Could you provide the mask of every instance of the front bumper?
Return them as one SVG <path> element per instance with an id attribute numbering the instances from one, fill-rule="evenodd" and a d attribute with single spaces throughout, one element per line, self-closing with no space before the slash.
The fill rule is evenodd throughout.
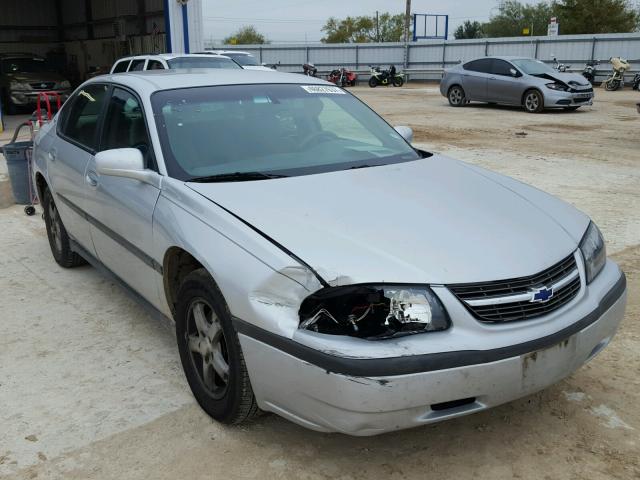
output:
<path id="1" fill-rule="evenodd" d="M 544 92 L 545 106 L 547 108 L 552 108 L 593 105 L 594 91 L 576 92 L 568 92 L 558 91 L 547 88 Z"/>
<path id="2" fill-rule="evenodd" d="M 30 90 L 24 90 L 22 91 L 10 91 L 10 99 L 13 104 L 19 106 L 31 106 L 36 105 L 38 96 L 45 91 Z M 54 90 L 46 91 L 48 93 L 59 93 L 62 102 L 66 101 L 71 93 L 70 89 L 66 89 L 62 90 Z M 41 103 L 43 103 L 45 99 L 41 98 Z M 50 101 L 55 101 L 53 100 L 50 95 Z"/>
<path id="3" fill-rule="evenodd" d="M 600 279 L 597 307 L 569 326 L 553 334 L 524 343 L 490 350 L 449 351 L 436 354 L 397 357 L 384 359 L 335 356 L 333 352 L 321 352 L 264 331 L 238 320 L 236 326 L 258 403 L 263 410 L 271 411 L 313 430 L 365 436 L 427 424 L 476 412 L 514 400 L 545 388 L 567 376 L 596 355 L 610 342 L 624 314 L 626 299 L 626 280 L 615 264 L 609 263 L 609 279 Z"/>

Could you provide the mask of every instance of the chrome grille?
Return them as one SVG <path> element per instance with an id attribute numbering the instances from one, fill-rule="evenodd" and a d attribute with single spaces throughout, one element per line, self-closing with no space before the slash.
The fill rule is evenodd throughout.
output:
<path id="1" fill-rule="evenodd" d="M 50 90 L 54 88 L 55 86 L 55 82 L 47 81 L 43 81 L 45 82 L 38 82 L 30 83 L 30 86 L 35 90 Z"/>
<path id="2" fill-rule="evenodd" d="M 448 285 L 449 289 L 478 320 L 485 322 L 506 322 L 531 319 L 545 315 L 558 309 L 572 300 L 580 290 L 581 283 L 575 258 L 572 253 L 570 256 L 546 270 L 535 275 L 513 279 L 476 283 Z M 545 301 L 533 301 L 535 291 L 542 288 L 549 288 L 555 286 L 552 297 Z"/>

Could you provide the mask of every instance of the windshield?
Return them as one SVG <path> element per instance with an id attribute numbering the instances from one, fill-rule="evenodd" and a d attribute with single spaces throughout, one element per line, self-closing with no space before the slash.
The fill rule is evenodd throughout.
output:
<path id="1" fill-rule="evenodd" d="M 531 75 L 552 74 L 557 73 L 555 70 L 543 62 L 539 60 L 529 59 L 520 59 L 516 60 L 512 60 L 512 63 L 520 69 L 526 74 Z"/>
<path id="2" fill-rule="evenodd" d="M 215 86 L 161 91 L 152 95 L 152 103 L 169 175 L 182 180 L 192 180 L 196 178 L 252 172 L 242 178 L 253 179 L 257 173 L 275 176 L 293 176 L 410 161 L 421 158 L 402 137 L 376 114 L 356 98 L 338 87 L 318 85 L 278 84 L 258 84 L 254 85 Z"/>
<path id="3" fill-rule="evenodd" d="M 258 66 L 260 65 L 257 60 L 254 56 L 248 54 L 228 53 L 224 53 L 223 55 L 228 57 L 234 60 L 238 63 L 243 66 Z"/>
<path id="4" fill-rule="evenodd" d="M 20 57 L 22 58 L 10 58 L 2 60 L 2 72 L 7 73 L 37 73 L 50 71 L 45 60 L 40 58 Z"/>
<path id="5" fill-rule="evenodd" d="M 166 61 L 171 69 L 176 69 L 205 68 L 236 69 L 240 69 L 241 67 L 231 59 L 222 57 L 178 57 Z"/>

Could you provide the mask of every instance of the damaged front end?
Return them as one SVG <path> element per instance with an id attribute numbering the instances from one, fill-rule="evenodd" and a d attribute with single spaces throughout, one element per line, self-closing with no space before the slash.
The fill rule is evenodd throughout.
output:
<path id="1" fill-rule="evenodd" d="M 378 340 L 426 332 L 440 331 L 448 329 L 451 323 L 447 313 L 437 296 L 427 286 L 374 284 L 375 285 L 356 285 L 324 288 L 309 296 L 302 302 L 299 313 L 300 319 L 299 328 L 330 335 L 344 335 L 373 340 Z"/>

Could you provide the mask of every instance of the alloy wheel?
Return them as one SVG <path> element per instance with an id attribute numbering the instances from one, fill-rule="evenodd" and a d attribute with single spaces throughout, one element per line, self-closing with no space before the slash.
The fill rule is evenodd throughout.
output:
<path id="1" fill-rule="evenodd" d="M 49 210 L 48 212 L 50 220 L 50 233 L 56 247 L 57 251 L 62 251 L 62 242 L 61 227 L 60 218 L 56 207 L 54 202 L 49 202 Z"/>
<path id="2" fill-rule="evenodd" d="M 534 92 L 531 92 L 526 96 L 525 101 L 525 106 L 528 111 L 534 112 L 538 110 L 540 106 L 540 100 L 538 94 Z"/>
<path id="3" fill-rule="evenodd" d="M 187 322 L 187 328 L 185 333 L 191 360 L 203 386 L 213 398 L 219 399 L 225 396 L 229 383 L 229 357 L 225 338 L 220 320 L 208 302 L 201 298 L 193 300 L 189 308 Z"/>
<path id="4" fill-rule="evenodd" d="M 449 98 L 452 104 L 455 105 L 459 105 L 462 103 L 464 96 L 460 88 L 456 87 L 455 87 L 450 91 L 449 96 Z"/>

